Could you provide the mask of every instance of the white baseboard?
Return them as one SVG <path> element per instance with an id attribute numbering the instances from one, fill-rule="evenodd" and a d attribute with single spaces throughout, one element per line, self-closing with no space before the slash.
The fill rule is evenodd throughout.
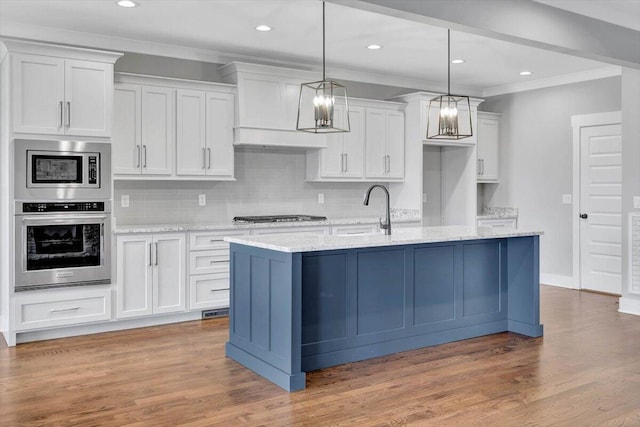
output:
<path id="1" fill-rule="evenodd" d="M 618 311 L 622 313 L 628 314 L 639 315 L 640 317 L 640 297 L 629 297 L 631 296 L 624 297 L 624 296 L 619 299 L 619 307 Z"/>
<path id="2" fill-rule="evenodd" d="M 545 273 L 540 273 L 540 280 L 541 284 L 549 285 L 559 287 L 571 289 L 578 289 L 573 282 L 573 277 L 571 276 L 558 275 Z"/>

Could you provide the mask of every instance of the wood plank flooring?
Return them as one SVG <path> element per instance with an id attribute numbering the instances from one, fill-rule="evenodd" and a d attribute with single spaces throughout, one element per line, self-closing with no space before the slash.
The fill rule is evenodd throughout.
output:
<path id="1" fill-rule="evenodd" d="M 226 318 L 24 344 L 14 348 L 0 347 L 0 425 L 155 426 L 387 426 L 391 425 L 438 426 L 640 426 L 640 317 L 617 313 L 617 298 L 544 286 L 541 293 L 541 314 L 546 336 L 534 339 L 507 332 L 398 354 L 309 373 L 306 390 L 289 394 L 224 356 L 224 344 L 228 336 Z"/>

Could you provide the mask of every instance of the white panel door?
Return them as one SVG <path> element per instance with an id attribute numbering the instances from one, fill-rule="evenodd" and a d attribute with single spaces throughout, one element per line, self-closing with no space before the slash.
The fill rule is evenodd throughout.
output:
<path id="1" fill-rule="evenodd" d="M 116 267 L 117 275 L 116 297 L 117 295 L 116 316 L 122 318 L 153 314 L 152 297 L 152 236 L 137 235 L 133 236 L 117 236 L 116 243 L 117 262 Z"/>
<path id="2" fill-rule="evenodd" d="M 165 235 L 154 235 L 153 244 L 154 248 L 153 271 L 154 281 L 153 292 L 153 310 L 154 314 L 184 311 L 186 307 L 185 296 L 185 280 L 186 276 L 185 263 L 185 243 L 186 239 L 184 234 L 169 234 Z"/>
<path id="3" fill-rule="evenodd" d="M 404 146 L 405 142 L 404 133 L 404 112 L 389 111 L 386 118 L 387 132 L 386 150 L 387 158 L 387 176 L 390 178 L 404 178 Z"/>
<path id="4" fill-rule="evenodd" d="M 388 160 L 386 150 L 386 111 L 381 109 L 367 108 L 366 113 L 366 154 L 365 169 L 367 178 L 386 178 L 386 172 L 388 168 Z"/>
<path id="5" fill-rule="evenodd" d="M 616 124 L 602 126 L 582 127 L 580 137 L 580 172 L 581 176 L 580 213 L 580 235 L 581 249 L 580 262 L 581 288 L 615 294 L 621 294 L 621 275 L 622 271 L 621 248 L 622 231 L 621 194 L 622 171 L 621 164 L 621 125 Z"/>
<path id="6" fill-rule="evenodd" d="M 65 60 L 65 123 L 67 135 L 90 136 L 96 136 L 107 137 L 111 135 L 113 83 L 113 73 L 111 64 L 76 60 Z"/>
<path id="7" fill-rule="evenodd" d="M 14 115 L 13 123 L 15 132 L 54 134 L 64 134 L 63 114 L 64 102 L 64 60 L 58 58 L 21 54 L 12 55 L 14 82 L 13 91 Z"/>
<path id="8" fill-rule="evenodd" d="M 233 177 L 234 173 L 233 121 L 234 119 L 234 96 L 230 94 L 206 92 L 206 133 L 205 137 L 206 143 L 206 175 L 217 176 Z"/>
<path id="9" fill-rule="evenodd" d="M 177 174 L 182 175 L 204 175 L 207 166 L 206 162 L 207 156 L 205 145 L 205 93 L 201 91 L 185 90 L 177 90 L 177 119 L 176 123 L 177 137 L 176 145 L 177 167 Z"/>
<path id="10" fill-rule="evenodd" d="M 114 174 L 140 174 L 141 166 L 141 136 L 140 132 L 141 116 L 141 91 L 140 86 L 128 84 L 119 84 L 115 87 L 114 94 L 114 110 L 113 115 L 114 121 L 117 125 L 113 127 L 112 142 L 112 170 Z"/>
<path id="11" fill-rule="evenodd" d="M 169 88 L 142 86 L 142 95 L 141 139 L 142 145 L 142 173 L 156 175 L 171 175 L 173 167 L 173 153 L 175 146 L 174 128 L 175 122 L 173 103 L 176 90 Z"/>

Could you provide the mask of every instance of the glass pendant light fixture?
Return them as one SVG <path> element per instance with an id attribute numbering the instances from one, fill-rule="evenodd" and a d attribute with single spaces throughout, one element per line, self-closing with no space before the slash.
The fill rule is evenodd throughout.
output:
<path id="1" fill-rule="evenodd" d="M 323 53 L 322 80 L 301 84 L 296 129 L 300 131 L 315 133 L 325 133 L 350 132 L 350 124 L 348 111 L 348 100 L 346 88 L 334 81 L 326 80 L 325 67 L 325 4 L 323 0 L 322 5 L 322 47 Z"/>
<path id="2" fill-rule="evenodd" d="M 429 103 L 429 107 L 427 113 L 427 133 L 426 137 L 429 139 L 450 139 L 457 140 L 473 136 L 472 127 L 470 102 L 468 96 L 463 96 L 451 95 L 450 88 L 450 67 L 451 63 L 450 54 L 450 30 L 448 30 L 448 82 L 447 95 L 442 95 L 432 99 Z"/>

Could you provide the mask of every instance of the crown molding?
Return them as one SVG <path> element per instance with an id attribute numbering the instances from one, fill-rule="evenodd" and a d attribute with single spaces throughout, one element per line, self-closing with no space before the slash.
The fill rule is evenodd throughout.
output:
<path id="1" fill-rule="evenodd" d="M 622 75 L 622 67 L 618 66 L 606 66 L 600 68 L 545 78 L 492 87 L 483 90 L 483 98 L 500 95 L 539 89 L 599 79 Z"/>

